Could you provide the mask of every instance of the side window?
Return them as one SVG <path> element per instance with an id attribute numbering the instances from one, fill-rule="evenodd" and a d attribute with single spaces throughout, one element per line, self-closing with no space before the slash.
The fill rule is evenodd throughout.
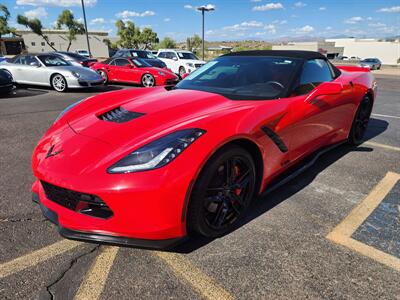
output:
<path id="1" fill-rule="evenodd" d="M 321 59 L 313 59 L 307 61 L 304 65 L 300 78 L 299 83 L 295 91 L 296 95 L 301 95 L 306 94 L 310 92 L 321 83 L 326 82 L 332 81 L 333 77 L 332 72 L 325 60 Z"/>
<path id="2" fill-rule="evenodd" d="M 21 64 L 21 56 L 19 56 L 15 58 L 12 63 L 17 64 Z"/>
<path id="3" fill-rule="evenodd" d="M 158 57 L 162 58 L 166 58 L 165 52 L 160 52 L 158 56 Z"/>
<path id="4" fill-rule="evenodd" d="M 176 54 L 173 52 L 168 52 L 167 54 L 167 58 L 172 59 L 177 58 Z"/>
<path id="5" fill-rule="evenodd" d="M 120 50 L 118 51 L 114 54 L 114 57 L 122 57 L 123 55 L 123 51 Z"/>
<path id="6" fill-rule="evenodd" d="M 116 59 L 112 60 L 109 64 L 109 65 L 114 66 L 115 66 Z"/>
<path id="7" fill-rule="evenodd" d="M 115 60 L 114 61 L 115 65 L 118 66 L 125 66 L 129 64 L 130 64 L 128 60 L 124 59 L 117 59 Z"/>

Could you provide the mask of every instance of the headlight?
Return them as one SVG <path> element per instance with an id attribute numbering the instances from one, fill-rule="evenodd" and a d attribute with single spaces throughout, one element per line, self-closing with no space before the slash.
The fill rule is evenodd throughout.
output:
<path id="1" fill-rule="evenodd" d="M 67 112 L 80 103 L 86 99 L 82 99 L 82 100 L 76 102 L 66 107 L 58 116 L 55 120 L 54 123 L 56 122 Z"/>
<path id="2" fill-rule="evenodd" d="M 77 72 L 73 71 L 71 72 L 74 77 L 79 78 L 82 76 Z"/>
<path id="3" fill-rule="evenodd" d="M 192 63 L 186 63 L 186 65 L 190 67 L 194 67 L 194 64 Z"/>
<path id="4" fill-rule="evenodd" d="M 165 76 L 165 73 L 161 71 L 159 71 L 158 74 L 162 76 Z"/>
<path id="5" fill-rule="evenodd" d="M 126 173 L 149 170 L 159 168 L 169 163 L 182 153 L 192 143 L 205 133 L 205 131 L 201 129 L 187 129 L 183 130 L 180 130 L 167 135 L 146 145 L 131 153 L 107 169 L 108 173 Z"/>

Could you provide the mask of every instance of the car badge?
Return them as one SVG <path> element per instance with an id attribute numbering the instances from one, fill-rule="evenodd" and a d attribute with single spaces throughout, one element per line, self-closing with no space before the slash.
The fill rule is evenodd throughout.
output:
<path id="1" fill-rule="evenodd" d="M 47 153 L 45 158 L 47 159 L 48 158 L 59 154 L 60 153 L 64 151 L 62 150 L 61 150 L 53 152 L 54 146 L 56 145 L 52 145 L 49 149 Z"/>

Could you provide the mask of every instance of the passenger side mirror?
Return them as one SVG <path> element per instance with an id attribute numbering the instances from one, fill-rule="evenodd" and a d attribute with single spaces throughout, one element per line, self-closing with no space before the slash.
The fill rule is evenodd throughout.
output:
<path id="1" fill-rule="evenodd" d="M 39 66 L 41 65 L 36 62 L 32 62 L 28 65 L 36 67 L 41 67 Z"/>
<path id="2" fill-rule="evenodd" d="M 177 57 L 173 57 L 173 60 L 176 61 L 179 59 Z"/>
<path id="3" fill-rule="evenodd" d="M 343 87 L 341 83 L 333 82 L 324 82 L 319 85 L 309 94 L 305 100 L 305 101 L 309 101 L 319 96 L 328 95 L 337 95 L 341 93 L 343 91 Z"/>

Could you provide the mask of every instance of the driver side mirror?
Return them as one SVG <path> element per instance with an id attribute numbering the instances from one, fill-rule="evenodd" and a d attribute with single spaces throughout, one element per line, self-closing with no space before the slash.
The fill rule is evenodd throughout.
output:
<path id="1" fill-rule="evenodd" d="M 175 61 L 177 61 L 179 59 L 176 57 L 171 58 Z"/>
<path id="2" fill-rule="evenodd" d="M 39 66 L 41 65 L 36 62 L 32 62 L 28 65 L 35 67 L 41 67 Z"/>
<path id="3" fill-rule="evenodd" d="M 309 94 L 305 100 L 305 101 L 309 101 L 319 96 L 328 95 L 336 95 L 340 94 L 343 90 L 343 86 L 341 83 L 333 82 L 324 82 L 319 85 Z"/>

